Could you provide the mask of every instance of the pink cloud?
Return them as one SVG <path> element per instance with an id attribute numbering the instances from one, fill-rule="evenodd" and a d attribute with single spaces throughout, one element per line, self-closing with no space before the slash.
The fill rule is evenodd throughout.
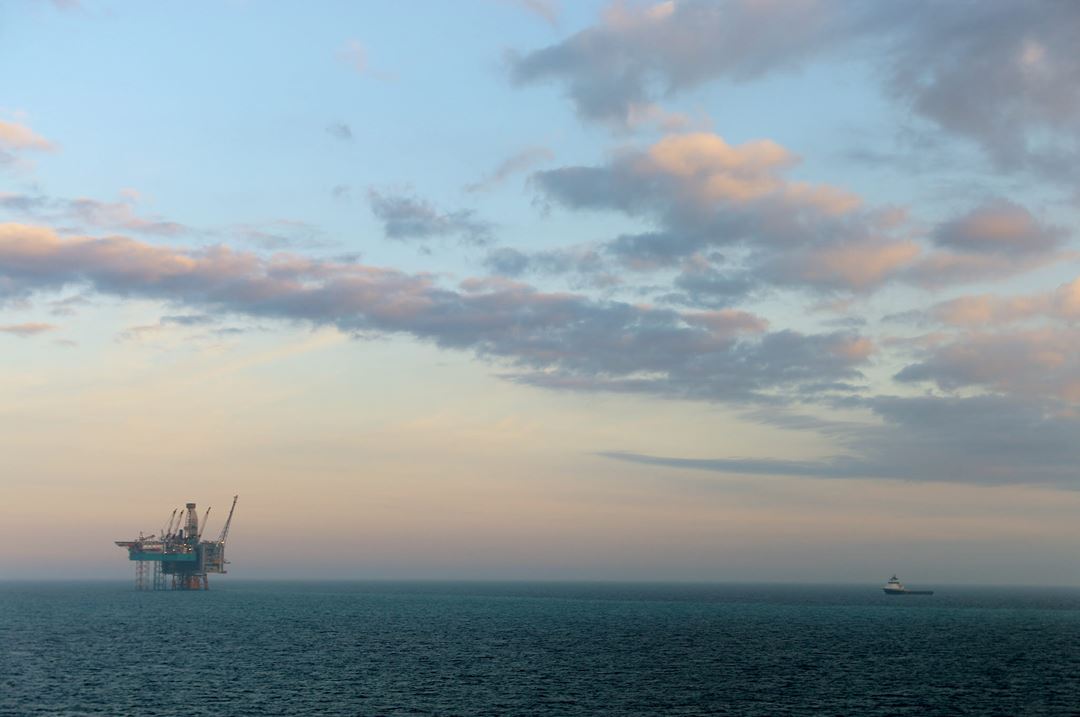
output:
<path id="1" fill-rule="evenodd" d="M 363 74 L 368 68 L 367 52 L 364 46 L 357 40 L 351 39 L 338 51 L 337 55 L 339 60 L 350 67 L 359 74 Z"/>
<path id="2" fill-rule="evenodd" d="M 1060 329 L 1038 328 L 991 333 L 977 332 L 965 333 L 929 351 L 922 361 L 904 368 L 897 376 L 898 380 L 910 382 L 929 381 L 947 390 L 975 387 L 1026 398 L 1036 397 L 1073 403 L 1080 402 L 1080 334 L 1075 328 Z"/>
<path id="3" fill-rule="evenodd" d="M 0 333 L 4 333 L 22 338 L 27 338 L 58 329 L 55 325 L 44 323 L 32 323 L 0 325 Z"/>
<path id="4" fill-rule="evenodd" d="M 689 324 L 704 326 L 720 335 L 732 335 L 740 333 L 761 333 L 767 330 L 768 322 L 759 316 L 743 311 L 731 309 L 724 309 L 711 311 L 685 313 L 684 318 Z"/>
<path id="5" fill-rule="evenodd" d="M 995 200 L 939 226 L 935 234 L 935 241 L 941 245 L 968 252 L 986 252 L 1013 255 L 1049 252 L 1059 245 L 1063 235 L 1063 230 L 1042 223 L 1026 208 L 1007 200 Z"/>
<path id="6" fill-rule="evenodd" d="M 438 285 L 434 277 L 348 262 L 316 260 L 285 253 L 266 257 L 221 246 L 187 250 L 149 244 L 125 237 L 64 237 L 47 228 L 0 223 L 0 299 L 19 299 L 43 289 L 85 286 L 98 293 L 168 302 L 209 312 L 334 325 L 347 332 L 403 333 L 448 348 L 467 350 L 520 368 L 519 380 L 541 383 L 557 378 L 583 382 L 599 390 L 629 390 L 702 399 L 751 398 L 776 386 L 833 385 L 859 376 L 858 367 L 867 355 L 859 338 L 847 332 L 807 335 L 792 331 L 765 333 L 765 321 L 744 311 L 692 313 L 592 299 L 573 293 L 545 293 L 523 283 L 504 280 L 468 281 L 455 290 Z"/>
<path id="7" fill-rule="evenodd" d="M 51 151 L 56 148 L 54 144 L 24 125 L 0 120 L 0 149 L 15 150 L 28 150 Z"/>
<path id="8" fill-rule="evenodd" d="M 785 255 L 777 264 L 782 274 L 808 284 L 862 290 L 880 285 L 913 262 L 920 253 L 920 246 L 915 242 L 906 240 L 892 241 L 869 240 L 862 242 L 853 242 L 815 247 Z"/>
<path id="9" fill-rule="evenodd" d="M 1080 321 L 1080 277 L 1049 292 L 1017 296 L 982 295 L 961 297 L 938 304 L 929 311 L 936 320 L 955 326 L 980 327 L 1000 325 L 1029 320 L 1045 319 L 1072 322 Z"/>

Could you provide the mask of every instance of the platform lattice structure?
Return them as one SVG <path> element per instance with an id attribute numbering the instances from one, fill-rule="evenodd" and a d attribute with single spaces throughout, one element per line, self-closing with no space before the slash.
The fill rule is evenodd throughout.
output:
<path id="1" fill-rule="evenodd" d="M 202 537 L 210 510 L 204 514 L 201 530 L 195 503 L 187 503 L 184 509 L 175 509 L 167 522 L 158 535 L 142 535 L 131 541 L 116 541 L 116 545 L 128 550 L 128 559 L 135 562 L 135 586 L 137 590 L 208 590 L 208 573 L 226 574 L 225 546 L 238 497 L 234 496 L 228 516 L 217 540 L 203 540 Z"/>

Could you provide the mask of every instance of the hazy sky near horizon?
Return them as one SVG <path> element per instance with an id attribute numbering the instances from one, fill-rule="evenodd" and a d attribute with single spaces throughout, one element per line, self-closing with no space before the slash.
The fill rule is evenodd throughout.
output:
<path id="1" fill-rule="evenodd" d="M 172 5 L 88 0 L 0 4 L 0 577 L 129 577 L 131 567 L 111 541 L 158 531 L 172 509 L 188 501 L 210 506 L 214 533 L 233 494 L 241 494 L 228 551 L 235 577 L 489 578 L 878 581 L 895 571 L 910 582 L 1080 584 L 1080 266 L 1076 230 L 1080 207 L 1080 3 L 992 0 L 971 3 L 733 0 L 646 3 L 513 0 L 288 3 L 229 0 Z"/>

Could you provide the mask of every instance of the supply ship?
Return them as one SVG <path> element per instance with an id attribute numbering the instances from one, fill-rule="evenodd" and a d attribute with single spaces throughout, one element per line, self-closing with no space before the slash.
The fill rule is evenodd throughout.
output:
<path id="1" fill-rule="evenodd" d="M 898 579 L 895 574 L 885 585 L 883 588 L 884 593 L 890 595 L 933 595 L 933 590 L 913 590 L 905 588 L 903 584 Z"/>

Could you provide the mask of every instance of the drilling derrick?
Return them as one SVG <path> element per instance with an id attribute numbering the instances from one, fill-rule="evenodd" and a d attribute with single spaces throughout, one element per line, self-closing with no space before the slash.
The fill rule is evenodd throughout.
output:
<path id="1" fill-rule="evenodd" d="M 116 541 L 116 545 L 128 550 L 129 560 L 135 561 L 137 590 L 208 590 L 207 574 L 212 573 L 226 573 L 225 544 L 238 496 L 234 496 L 228 517 L 217 540 L 203 540 L 209 508 L 204 515 L 201 530 L 195 503 L 187 503 L 184 511 L 174 510 L 159 536 L 141 534 L 133 541 Z M 149 574 L 152 568 L 152 580 Z"/>

